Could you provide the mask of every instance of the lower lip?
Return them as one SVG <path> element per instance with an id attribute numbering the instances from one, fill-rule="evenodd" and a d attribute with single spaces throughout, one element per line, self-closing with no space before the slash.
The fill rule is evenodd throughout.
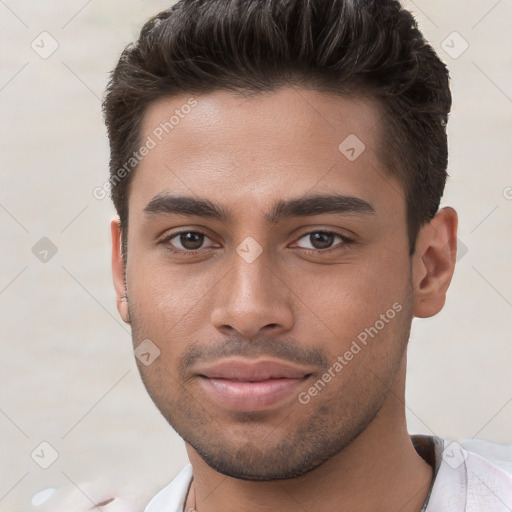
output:
<path id="1" fill-rule="evenodd" d="M 201 377 L 200 380 L 208 392 L 221 404 L 229 408 L 244 411 L 251 411 L 265 409 L 275 405 L 294 394 L 298 394 L 299 389 L 308 376 L 301 378 L 293 379 L 289 378 L 269 379 L 264 381 L 252 382 L 225 379 L 221 379 Z"/>

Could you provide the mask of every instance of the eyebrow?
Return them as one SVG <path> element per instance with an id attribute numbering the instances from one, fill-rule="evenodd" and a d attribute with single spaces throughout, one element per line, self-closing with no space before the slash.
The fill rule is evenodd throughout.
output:
<path id="1" fill-rule="evenodd" d="M 326 195 L 306 195 L 295 199 L 279 200 L 274 204 L 269 212 L 265 214 L 265 220 L 270 223 L 276 223 L 285 218 L 319 215 L 324 214 L 359 215 L 375 215 L 375 209 L 371 204 L 362 199 L 356 197 L 337 194 L 330 194 Z M 206 199 L 187 196 L 178 196 L 161 193 L 153 198 L 144 208 L 144 212 L 149 215 L 168 214 L 186 215 L 213 218 L 225 222 L 233 221 L 233 216 L 229 210 Z"/>

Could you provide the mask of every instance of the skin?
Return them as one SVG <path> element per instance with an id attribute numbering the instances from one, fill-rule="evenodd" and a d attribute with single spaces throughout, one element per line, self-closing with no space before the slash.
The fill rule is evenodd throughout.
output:
<path id="1" fill-rule="evenodd" d="M 415 254 L 409 258 L 403 186 L 386 172 L 377 152 L 380 105 L 367 99 L 342 98 L 309 90 L 284 87 L 274 92 L 243 99 L 223 90 L 195 97 L 198 103 L 141 162 L 133 178 L 129 197 L 128 246 L 126 269 L 120 253 L 120 225 L 112 220 L 113 274 L 120 316 L 131 325 L 134 347 L 149 338 L 161 353 L 148 367 L 137 361 L 145 387 L 164 417 L 183 438 L 195 473 L 185 510 L 192 506 L 201 512 L 326 510 L 349 511 L 419 511 L 432 480 L 432 468 L 416 453 L 407 431 L 404 411 L 406 351 L 412 317 L 432 317 L 442 309 L 455 266 L 457 214 L 450 206 L 442 209 L 419 233 Z M 361 332 L 374 325 L 396 303 L 402 308 L 307 404 L 300 403 L 296 392 L 266 411 L 235 411 L 222 406 L 205 391 L 196 372 L 200 364 L 211 363 L 229 355 L 289 362 L 310 373 L 298 391 L 307 392 L 348 349 Z M 374 212 L 330 213 L 292 217 L 269 223 L 266 216 L 276 201 L 332 192 L 362 199 L 373 207 Z M 230 212 L 231 218 L 223 221 L 208 217 L 143 211 L 159 193 L 205 198 Z M 189 95 L 162 99 L 149 106 L 142 123 L 142 140 L 189 100 Z M 337 147 L 350 134 L 356 134 L 367 148 L 355 161 L 349 161 Z M 263 252 L 249 264 L 235 251 L 249 235 L 255 239 Z M 179 236 L 163 241 L 179 231 L 203 232 L 206 236 L 188 242 Z M 315 233 L 328 231 L 353 239 L 351 244 L 336 236 L 323 238 Z M 196 254 L 173 254 L 168 247 L 184 251 L 199 247 Z"/>

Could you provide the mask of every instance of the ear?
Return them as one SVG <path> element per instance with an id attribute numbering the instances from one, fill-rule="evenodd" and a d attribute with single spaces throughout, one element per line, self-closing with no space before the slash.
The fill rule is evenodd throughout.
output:
<path id="1" fill-rule="evenodd" d="M 440 312 L 445 303 L 447 290 L 451 281 L 455 267 L 457 248 L 457 234 L 458 218 L 457 213 L 452 207 L 445 207 L 438 211 L 430 223 L 422 227 L 419 233 L 413 258 L 414 311 L 414 316 L 421 318 L 431 317 Z"/>
<path id="2" fill-rule="evenodd" d="M 121 317 L 126 323 L 130 323 L 127 298 L 126 297 L 125 271 L 121 248 L 121 227 L 119 217 L 115 217 L 111 222 L 112 252 L 112 270 L 114 287 L 116 292 L 116 305 Z"/>

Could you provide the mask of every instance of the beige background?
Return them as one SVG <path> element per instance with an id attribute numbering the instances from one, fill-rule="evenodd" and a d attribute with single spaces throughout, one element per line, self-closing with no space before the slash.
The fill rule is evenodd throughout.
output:
<path id="1" fill-rule="evenodd" d="M 103 475 L 137 476 L 158 474 L 154 486 L 171 479 L 187 461 L 182 441 L 168 426 L 145 393 L 134 364 L 129 333 L 116 312 L 110 271 L 109 221 L 114 211 L 108 199 L 96 200 L 91 192 L 107 180 L 108 147 L 99 105 L 108 74 L 124 45 L 135 37 L 145 19 L 170 4 L 164 1 L 122 0 L 66 0 L 56 1 L 0 0 L 1 67 L 0 72 L 1 167 L 0 208 L 0 300 L 2 356 L 0 360 L 0 510 L 22 510 L 31 495 L 41 488 L 84 481 Z M 460 214 L 459 238 L 468 251 L 460 258 L 444 311 L 431 320 L 414 320 L 410 347 L 407 401 L 410 431 L 461 439 L 476 437 L 512 444 L 512 339 L 511 335 L 512 303 L 512 146 L 511 142 L 512 100 L 512 3 L 508 0 L 418 0 L 404 2 L 416 15 L 425 34 L 451 69 L 454 106 L 449 124 L 451 176 L 442 205 L 453 205 Z M 43 440 L 50 443 L 60 455 L 50 469 L 41 469 L 30 456 Z M 46 30 L 60 45 L 48 59 L 41 58 L 30 46 Z M 58 252 L 44 264 L 31 251 L 42 237 L 50 238 Z M 446 40 L 453 55 L 464 47 L 456 31 L 469 43 L 468 49 L 456 59 L 444 51 L 441 43 Z"/>

